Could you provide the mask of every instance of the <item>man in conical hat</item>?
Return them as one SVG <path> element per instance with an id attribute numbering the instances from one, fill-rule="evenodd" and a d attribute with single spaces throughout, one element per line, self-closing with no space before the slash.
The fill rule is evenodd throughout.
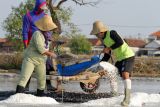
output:
<path id="1" fill-rule="evenodd" d="M 124 99 L 121 103 L 122 106 L 128 106 L 130 102 L 131 86 L 130 74 L 132 70 L 134 62 L 134 57 L 135 55 L 131 48 L 129 47 L 125 41 L 121 38 L 117 32 L 113 30 L 109 30 L 101 21 L 96 21 L 93 23 L 93 27 L 92 30 L 90 34 L 92 35 L 96 35 L 96 36 L 101 42 L 105 46 L 103 52 L 106 53 L 103 59 L 103 60 L 108 61 L 111 55 L 110 56 L 110 51 L 112 50 L 117 60 L 117 62 L 115 64 L 116 68 L 117 67 L 120 74 L 124 80 L 124 91 L 125 95 Z"/>

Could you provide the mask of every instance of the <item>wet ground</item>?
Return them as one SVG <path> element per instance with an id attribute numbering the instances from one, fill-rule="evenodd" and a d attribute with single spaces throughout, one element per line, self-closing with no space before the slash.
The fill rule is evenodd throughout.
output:
<path id="1" fill-rule="evenodd" d="M 52 103 L 54 104 L 47 103 L 46 105 L 45 102 L 50 101 L 47 99 L 37 100 L 37 97 L 33 96 L 32 95 L 29 99 L 29 95 L 18 95 L 20 96 L 14 95 L 7 99 L 2 101 L 0 101 L 0 107 L 29 107 L 27 106 L 36 107 L 65 107 L 82 107 L 80 106 L 87 107 L 111 107 L 109 106 L 116 107 L 120 107 L 120 103 L 123 99 L 124 96 L 122 95 L 115 97 L 113 97 L 107 98 L 108 94 L 107 94 L 110 90 L 109 83 L 107 79 L 101 79 L 100 82 L 100 86 L 98 90 L 96 91 L 97 95 L 93 95 L 89 94 L 88 95 L 84 92 L 82 90 L 80 87 L 78 82 L 66 82 L 62 85 L 65 89 L 65 91 L 69 91 L 73 94 L 67 95 L 67 93 L 63 93 L 63 95 L 66 95 L 66 97 L 61 97 L 62 93 L 60 94 L 59 95 L 59 100 L 55 98 L 55 102 L 53 100 Z M 159 107 L 160 103 L 160 97 L 159 93 L 160 85 L 160 78 L 144 78 L 140 77 L 142 78 L 132 78 L 132 90 L 131 107 L 137 107 L 141 106 L 146 107 Z M 0 91 L 6 91 L 11 92 L 10 94 L 14 93 L 16 87 L 17 81 L 17 75 L 1 75 L 0 78 Z M 32 81 L 30 85 L 30 89 L 33 93 L 36 89 L 36 79 L 32 78 Z M 119 79 L 119 92 L 123 94 L 123 83 L 121 79 Z M 64 103 L 65 102 L 66 99 L 71 100 L 72 100 L 72 102 Z M 53 95 L 57 95 L 53 93 L 48 95 L 55 96 Z M 4 93 L 1 93 L 0 96 L 3 96 Z M 83 95 L 87 96 L 88 97 L 84 97 Z M 56 99 L 59 103 L 57 104 Z M 30 100 L 33 98 L 33 101 Z M 78 100 L 76 102 L 75 98 L 76 99 Z M 61 101 L 65 101 L 64 102 L 61 102 Z M 81 103 L 78 102 L 82 101 L 81 102 Z"/>

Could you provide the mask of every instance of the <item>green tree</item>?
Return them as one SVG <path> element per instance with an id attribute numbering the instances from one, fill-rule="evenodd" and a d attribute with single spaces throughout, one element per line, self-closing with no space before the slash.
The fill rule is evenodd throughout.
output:
<path id="1" fill-rule="evenodd" d="M 16 51 L 20 51 L 23 50 L 22 37 L 22 17 L 28 10 L 32 10 L 34 6 L 35 2 L 35 0 L 28 0 L 25 2 L 21 2 L 19 6 L 17 7 L 12 7 L 12 11 L 3 23 L 2 27 L 7 33 L 7 37 L 14 42 L 16 41 L 17 47 L 16 45 L 15 49 Z M 51 14 L 51 16 L 53 20 L 56 24 L 58 27 L 58 29 L 54 36 L 57 37 L 63 32 L 64 35 L 67 35 L 71 33 L 69 32 L 75 32 L 79 31 L 77 27 L 71 22 L 72 11 L 71 7 L 63 7 L 62 4 L 64 4 L 66 2 L 70 1 L 70 0 L 62 0 L 58 1 L 57 5 L 56 6 L 55 1 L 53 4 L 52 0 L 46 0 Z M 100 2 L 102 0 L 95 0 L 91 1 L 87 0 L 72 0 L 71 1 L 73 2 L 79 5 L 89 5 L 94 6 Z M 64 25 L 63 26 L 63 27 L 60 26 Z M 17 42 L 18 39 L 19 42 Z M 68 30 L 63 30 L 66 29 Z M 55 36 L 56 35 L 58 36 Z"/>
<path id="2" fill-rule="evenodd" d="M 85 36 L 80 34 L 79 34 L 72 36 L 70 41 L 69 42 L 69 46 L 71 50 L 72 53 L 77 54 L 87 54 L 91 52 L 91 43 L 87 40 Z"/>
<path id="3" fill-rule="evenodd" d="M 8 17 L 5 19 L 2 25 L 2 28 L 7 32 L 6 37 L 13 42 L 17 44 L 15 47 L 16 52 L 17 51 L 21 51 L 23 50 L 22 33 L 22 18 L 24 14 L 27 14 L 25 13 L 29 10 L 32 10 L 34 6 L 35 0 L 28 0 L 25 2 L 21 2 L 19 6 L 17 7 L 12 7 L 12 10 Z M 56 13 L 58 20 L 58 21 L 62 22 L 63 25 L 69 27 L 69 29 L 72 29 L 74 25 L 75 24 L 71 23 L 72 9 L 70 8 L 66 8 L 64 7 L 58 10 L 55 10 L 57 14 Z M 54 17 L 53 15 L 52 18 L 54 21 L 56 19 L 53 19 Z M 68 28 L 67 31 L 69 32 Z M 65 32 L 64 30 L 63 32 Z M 20 42 L 17 42 L 18 41 Z"/>
<path id="4" fill-rule="evenodd" d="M 22 35 L 21 31 L 22 33 L 22 16 L 27 12 L 25 11 L 33 9 L 34 0 L 28 0 L 27 2 L 23 3 L 24 2 L 20 3 L 21 4 L 17 7 L 12 7 L 12 10 L 8 17 L 5 19 L 2 25 L 2 28 L 7 32 L 6 37 L 7 37 L 9 41 L 11 41 L 15 44 L 16 44 L 14 48 L 15 48 L 16 51 L 22 51 L 23 49 Z"/>

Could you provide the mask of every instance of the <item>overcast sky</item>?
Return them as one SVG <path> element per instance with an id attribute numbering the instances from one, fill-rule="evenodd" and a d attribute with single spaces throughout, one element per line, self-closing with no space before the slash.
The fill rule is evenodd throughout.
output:
<path id="1" fill-rule="evenodd" d="M 102 0 L 96 7 L 88 6 L 80 6 L 76 5 L 71 2 L 67 2 L 66 5 L 68 6 L 72 6 L 74 10 L 73 13 L 72 21 L 81 29 L 82 33 L 88 36 L 89 37 L 93 37 L 95 36 L 90 36 L 89 34 L 92 28 L 92 23 L 96 20 L 100 20 L 104 22 L 108 27 L 109 29 L 113 29 L 115 30 L 121 35 L 125 37 L 146 37 L 151 33 L 160 30 L 160 16 L 159 12 L 160 8 L 160 0 Z M 18 5 L 22 0 L 3 0 L 3 3 L 0 4 L 0 24 L 11 12 L 11 7 L 14 6 L 18 6 Z M 2 38 L 5 33 L 2 29 L 1 27 L 0 29 L 0 38 L 1 36 Z"/>

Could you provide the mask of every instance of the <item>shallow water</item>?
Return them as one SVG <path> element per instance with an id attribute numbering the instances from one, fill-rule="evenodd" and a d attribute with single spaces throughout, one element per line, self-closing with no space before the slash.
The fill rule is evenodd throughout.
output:
<path id="1" fill-rule="evenodd" d="M 139 77 L 135 77 L 133 78 L 132 79 L 132 92 L 145 92 L 150 94 L 151 93 L 159 93 L 160 91 L 159 92 L 160 86 L 160 78 L 151 78 Z M 16 75 L 10 75 L 6 74 L 8 75 L 0 75 L 0 91 L 5 91 L 3 90 L 8 91 L 15 90 L 16 88 L 17 83 L 18 79 L 18 76 Z M 63 87 L 66 88 L 64 89 L 68 91 L 79 92 L 83 92 L 80 87 L 79 82 L 65 82 L 65 84 L 63 84 Z M 95 92 L 109 92 L 110 90 L 109 81 L 105 78 L 100 80 L 100 86 L 98 90 Z M 30 89 L 31 91 L 35 91 L 37 86 L 36 81 L 36 80 L 37 79 L 33 78 L 32 77 L 30 85 Z M 123 82 L 120 77 L 118 80 L 119 80 L 119 92 L 122 93 L 123 93 Z"/>
<path id="2" fill-rule="evenodd" d="M 94 100 L 88 101 L 90 102 L 80 103 L 61 103 L 55 104 L 57 103 L 54 99 L 50 98 L 46 98 L 38 99 L 37 97 L 30 95 L 22 94 L 18 95 L 16 94 L 5 100 L 1 101 L 0 102 L 0 107 L 29 107 L 27 106 L 34 107 L 82 107 L 80 106 L 85 107 L 111 107 L 109 106 L 116 107 L 120 107 L 120 103 L 123 99 L 124 96 L 123 95 L 115 97 L 109 98 L 105 98 Z M 160 103 L 160 96 L 159 92 L 160 86 L 160 78 L 144 78 L 140 77 L 142 78 L 132 78 L 132 95 L 131 100 L 130 107 L 159 107 Z M 1 75 L 0 78 L 0 91 L 6 91 L 15 90 L 18 79 L 17 80 L 17 75 L 9 75 L 11 76 L 5 75 Z M 69 82 L 71 83 L 67 83 L 63 84 L 63 87 L 68 91 L 79 92 L 83 92 L 80 87 L 78 82 Z M 100 82 L 100 86 L 97 92 L 108 92 L 110 91 L 108 79 L 101 79 Z M 30 86 L 30 90 L 33 91 L 35 91 L 37 86 L 36 83 L 36 79 L 32 78 Z M 119 79 L 119 92 L 122 93 L 123 93 L 123 83 L 121 79 Z"/>

